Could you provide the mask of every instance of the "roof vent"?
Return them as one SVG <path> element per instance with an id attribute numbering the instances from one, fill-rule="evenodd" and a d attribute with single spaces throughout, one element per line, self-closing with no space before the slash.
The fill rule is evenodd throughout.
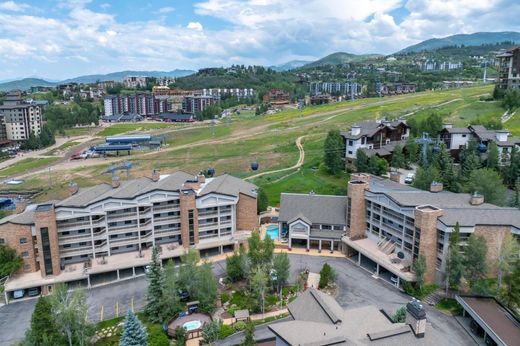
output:
<path id="1" fill-rule="evenodd" d="M 118 188 L 120 185 L 120 180 L 118 176 L 113 176 L 112 179 L 112 188 Z"/>
<path id="2" fill-rule="evenodd" d="M 156 182 L 160 180 L 160 171 L 156 169 L 155 168 L 152 172 L 152 181 Z"/>
<path id="3" fill-rule="evenodd" d="M 470 200 L 470 204 L 474 206 L 481 205 L 484 203 L 484 197 L 483 195 L 478 193 L 479 192 L 474 192 L 471 197 Z"/>

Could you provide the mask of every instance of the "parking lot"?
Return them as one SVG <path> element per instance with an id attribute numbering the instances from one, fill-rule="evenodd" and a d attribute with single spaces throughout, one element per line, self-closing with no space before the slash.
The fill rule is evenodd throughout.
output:
<path id="1" fill-rule="evenodd" d="M 380 279 L 374 279 L 370 273 L 344 258 L 313 256 L 306 255 L 290 254 L 291 269 L 290 281 L 294 282 L 303 270 L 308 269 L 313 272 L 319 272 L 325 262 L 329 263 L 336 271 L 338 275 L 338 294 L 336 298 L 341 305 L 346 308 L 368 305 L 374 305 L 392 314 L 409 300 L 408 296 Z M 144 306 L 147 285 L 145 277 L 137 278 L 91 289 L 87 291 L 89 309 L 88 314 L 89 320 L 93 322 L 123 315 L 133 304 L 134 310 L 139 310 Z M 37 300 L 33 299 L 14 303 L 0 308 L 0 345 L 8 345 L 22 338 L 30 323 L 30 318 Z M 445 315 L 427 306 L 428 331 L 438 334 L 439 345 L 471 345 L 472 341 L 454 318 Z M 216 277 L 221 279 L 225 274 L 225 261 L 213 262 L 213 271 Z"/>

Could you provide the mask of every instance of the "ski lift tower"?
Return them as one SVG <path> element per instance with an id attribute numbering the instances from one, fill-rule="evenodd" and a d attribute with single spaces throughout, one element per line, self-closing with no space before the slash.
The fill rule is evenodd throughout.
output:
<path id="1" fill-rule="evenodd" d="M 103 173 L 111 173 L 113 180 L 116 176 L 116 172 L 119 171 L 126 171 L 127 179 L 128 181 L 131 177 L 130 171 L 134 166 L 133 162 L 127 161 L 122 164 L 118 166 L 116 165 L 112 165 Z"/>

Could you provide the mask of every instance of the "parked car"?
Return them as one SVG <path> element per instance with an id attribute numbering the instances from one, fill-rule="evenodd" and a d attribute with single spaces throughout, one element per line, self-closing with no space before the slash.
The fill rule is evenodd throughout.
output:
<path id="1" fill-rule="evenodd" d="M 404 180 L 405 184 L 412 184 L 415 178 L 415 174 L 413 173 L 408 173 Z"/>
<path id="2" fill-rule="evenodd" d="M 40 288 L 36 287 L 34 288 L 32 288 L 28 289 L 28 296 L 31 297 L 38 296 L 40 293 Z"/>
<path id="3" fill-rule="evenodd" d="M 23 298 L 25 294 L 25 290 L 23 289 L 19 289 L 21 290 L 15 290 L 13 293 L 13 297 L 14 299 L 18 299 Z"/>
<path id="4" fill-rule="evenodd" d="M 396 285 L 398 284 L 399 280 L 398 276 L 397 276 L 394 274 L 392 274 L 390 278 L 390 281 Z"/>

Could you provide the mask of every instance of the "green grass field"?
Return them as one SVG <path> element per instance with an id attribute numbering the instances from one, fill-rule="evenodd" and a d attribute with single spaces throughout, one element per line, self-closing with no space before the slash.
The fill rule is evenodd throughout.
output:
<path id="1" fill-rule="evenodd" d="M 91 128 L 86 127 L 82 128 L 72 128 L 64 129 L 65 135 L 66 136 L 72 137 L 79 136 L 85 136 L 89 135 L 95 131 L 95 128 Z"/>
<path id="2" fill-rule="evenodd" d="M 60 158 L 54 157 L 48 157 L 44 158 L 29 158 L 19 161 L 12 166 L 0 170 L 0 177 L 8 177 L 17 174 L 32 170 L 43 167 L 50 164 L 59 159 Z"/>
<path id="3" fill-rule="evenodd" d="M 126 132 L 141 131 L 154 130 L 170 128 L 174 128 L 176 125 L 165 123 L 118 123 L 120 124 L 115 124 L 100 131 L 97 135 L 102 137 L 107 136 L 111 136 L 126 133 Z"/>

